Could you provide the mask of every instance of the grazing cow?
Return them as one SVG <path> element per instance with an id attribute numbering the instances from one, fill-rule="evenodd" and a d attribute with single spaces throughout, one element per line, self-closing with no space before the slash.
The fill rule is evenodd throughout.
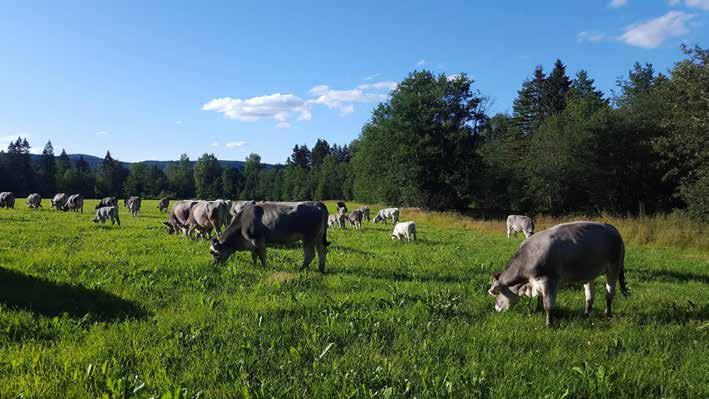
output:
<path id="1" fill-rule="evenodd" d="M 520 215 L 509 215 L 506 222 L 507 226 L 507 235 L 508 239 L 513 232 L 516 238 L 518 232 L 522 232 L 525 236 L 527 238 L 534 234 L 534 224 L 532 219 L 526 216 Z"/>
<path id="2" fill-rule="evenodd" d="M 232 219 L 247 205 L 256 203 L 256 201 L 250 200 L 245 200 L 243 201 L 233 201 L 231 202 L 229 214 Z"/>
<path id="3" fill-rule="evenodd" d="M 51 203 L 51 207 L 56 209 L 57 210 L 65 210 L 65 205 L 68 199 L 68 198 L 67 194 L 63 193 L 58 193 L 52 198 Z"/>
<path id="4" fill-rule="evenodd" d="M 364 219 L 369 222 L 371 221 L 370 215 L 370 211 L 369 207 L 365 206 L 362 206 L 355 209 L 361 211 L 363 215 L 363 219 Z"/>
<path id="5" fill-rule="evenodd" d="M 0 194 L 0 208 L 14 209 L 15 199 L 14 193 L 10 192 L 3 192 L 1 193 Z"/>
<path id="6" fill-rule="evenodd" d="M 141 198 L 136 196 L 132 196 L 124 200 L 124 204 L 128 209 L 132 216 L 138 216 L 140 210 L 141 204 Z"/>
<path id="7" fill-rule="evenodd" d="M 118 206 L 118 201 L 116 197 L 105 197 L 96 205 L 95 209 L 98 209 L 104 207 Z"/>
<path id="8" fill-rule="evenodd" d="M 336 204 L 336 211 L 339 213 L 341 210 L 342 209 L 344 213 L 348 212 L 348 209 L 346 205 L 343 201 L 338 201 Z"/>
<path id="9" fill-rule="evenodd" d="M 76 194 L 69 196 L 64 206 L 64 211 L 68 210 L 74 212 L 79 212 L 83 213 L 83 196 L 80 194 Z"/>
<path id="10" fill-rule="evenodd" d="M 382 222 L 387 225 L 387 219 L 391 218 L 394 225 L 398 222 L 399 218 L 399 208 L 386 208 L 382 209 L 378 212 L 373 220 L 374 223 Z"/>
<path id="11" fill-rule="evenodd" d="M 395 225 L 392 234 L 392 240 L 402 240 L 402 238 L 406 238 L 407 242 L 411 242 L 412 237 L 414 241 L 417 241 L 416 230 L 416 224 L 412 221 L 407 222 L 400 222 Z"/>
<path id="12" fill-rule="evenodd" d="M 234 251 L 252 251 L 252 260 L 255 264 L 258 256 L 263 267 L 267 269 L 266 256 L 266 245 L 274 243 L 288 243 L 302 241 L 304 249 L 304 259 L 301 270 L 307 268 L 313 260 L 317 249 L 319 261 L 319 269 L 323 274 L 326 268 L 327 240 L 327 231 L 328 211 L 326 206 L 320 202 L 269 202 L 247 205 L 234 219 L 225 232 L 218 237 L 211 240 L 210 251 L 215 263 L 224 263 Z"/>
<path id="13" fill-rule="evenodd" d="M 167 198 L 163 198 L 161 199 L 160 199 L 158 204 L 157 207 L 158 208 L 160 212 L 166 212 L 168 211 L 169 203 L 169 199 Z"/>
<path id="14" fill-rule="evenodd" d="M 187 229 L 185 227 L 189 218 L 191 208 L 199 202 L 192 200 L 187 200 L 176 203 L 169 214 L 168 221 L 163 223 L 166 227 L 167 234 L 175 234 L 182 229 L 186 233 Z"/>
<path id="15" fill-rule="evenodd" d="M 40 195 L 41 194 L 35 193 L 31 194 L 27 197 L 27 205 L 29 209 L 38 209 L 42 207 L 41 202 L 42 199 Z"/>
<path id="16" fill-rule="evenodd" d="M 216 201 L 200 201 L 191 207 L 189 216 L 183 230 L 187 236 L 192 236 L 192 232 L 197 231 L 199 237 L 211 237 L 211 230 L 215 230 L 219 235 L 228 217 L 229 209 L 226 201 L 220 200 Z"/>
<path id="17" fill-rule="evenodd" d="M 333 215 L 329 215 L 328 218 L 328 227 L 336 226 L 340 229 L 345 229 L 346 224 L 346 220 L 347 218 L 345 214 L 345 208 L 343 207 L 338 209 L 338 213 Z"/>
<path id="18" fill-rule="evenodd" d="M 508 263 L 503 273 L 494 273 L 489 295 L 496 296 L 495 309 L 499 312 L 505 310 L 518 301 L 520 296 L 540 297 L 540 301 L 546 313 L 546 325 L 550 326 L 552 322 L 552 310 L 554 306 L 558 288 L 565 285 L 577 283 L 584 284 L 586 302 L 584 314 L 589 315 L 592 308 L 594 279 L 601 274 L 606 275 L 606 316 L 611 317 L 611 305 L 615 293 L 616 281 L 620 283 L 621 291 L 625 297 L 629 292 L 625 282 L 624 271 L 624 245 L 622 237 L 615 227 L 608 224 L 582 221 L 558 225 L 538 233 L 523 242 Z"/>
<path id="19" fill-rule="evenodd" d="M 350 214 L 347 218 L 347 220 L 354 229 L 361 229 L 362 219 L 363 219 L 363 215 L 362 211 L 356 209 L 352 212 Z"/>
<path id="20" fill-rule="evenodd" d="M 112 225 L 116 222 L 120 227 L 120 219 L 118 213 L 118 206 L 105 206 L 107 207 L 102 207 L 96 210 L 96 215 L 93 220 L 94 224 L 99 222 L 103 224 L 106 220 L 110 219 Z"/>

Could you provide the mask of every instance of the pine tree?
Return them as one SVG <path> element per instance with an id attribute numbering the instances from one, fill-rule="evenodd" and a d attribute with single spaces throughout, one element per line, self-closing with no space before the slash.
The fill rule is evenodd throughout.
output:
<path id="1" fill-rule="evenodd" d="M 518 128 L 524 135 L 532 134 L 541 124 L 545 117 L 545 109 L 544 98 L 547 91 L 546 87 L 547 81 L 546 77 L 541 66 L 537 66 L 531 79 L 526 80 L 523 84 L 523 86 L 513 104 L 513 117 Z"/>
<path id="2" fill-rule="evenodd" d="M 571 88 L 572 83 L 566 73 L 566 67 L 558 58 L 555 63 L 552 71 L 547 78 L 544 87 L 544 94 L 543 103 L 545 110 L 544 114 L 545 118 L 563 111 L 566 105 L 566 97 Z"/>
<path id="3" fill-rule="evenodd" d="M 56 190 L 56 162 L 52 143 L 48 140 L 43 150 L 38 163 L 39 192 L 45 197 L 53 196 Z"/>

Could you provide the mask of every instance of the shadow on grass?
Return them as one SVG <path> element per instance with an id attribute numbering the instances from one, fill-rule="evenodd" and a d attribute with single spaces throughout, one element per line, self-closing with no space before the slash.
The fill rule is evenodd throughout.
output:
<path id="1" fill-rule="evenodd" d="M 17 271 L 0 268 L 0 302 L 11 308 L 26 310 L 49 317 L 66 314 L 73 318 L 82 318 L 88 314 L 91 319 L 98 321 L 111 322 L 131 318 L 145 318 L 149 314 L 136 303 L 99 289 L 91 289 L 78 285 L 73 285 L 53 282 L 49 280 L 24 274 Z"/>
<path id="2" fill-rule="evenodd" d="M 667 270 L 630 269 L 626 271 L 626 277 L 632 281 L 633 277 L 645 281 L 650 280 L 654 280 L 666 282 L 696 282 L 705 284 L 709 284 L 709 275 L 704 275 L 696 273 Z"/>
<path id="3" fill-rule="evenodd" d="M 459 276 L 448 274 L 442 274 L 434 272 L 408 272 L 399 270 L 385 269 L 373 269 L 345 266 L 332 269 L 334 274 L 349 275 L 389 281 L 433 282 L 436 283 L 472 283 L 476 276 Z"/>

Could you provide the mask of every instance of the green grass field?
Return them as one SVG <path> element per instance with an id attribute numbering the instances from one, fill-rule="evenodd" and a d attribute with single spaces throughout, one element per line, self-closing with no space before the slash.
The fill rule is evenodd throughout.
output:
<path id="1" fill-rule="evenodd" d="M 363 231 L 329 231 L 328 272 L 320 275 L 315 261 L 308 272 L 297 273 L 303 255 L 300 247 L 268 248 L 269 271 L 252 265 L 249 253 L 236 254 L 225 266 L 212 266 L 207 242 L 167 235 L 159 222 L 167 217 L 158 213 L 155 201 L 144 201 L 141 217 L 131 217 L 121 205 L 122 227 L 92 224 L 94 201 L 87 201 L 84 214 L 53 212 L 45 198 L 43 211 L 29 211 L 20 199 L 15 210 L 0 209 L 0 398 L 147 397 L 167 398 L 296 397 L 504 397 L 517 398 L 626 397 L 709 398 L 709 247 L 677 247 L 627 242 L 626 275 L 632 294 L 630 298 L 616 297 L 613 320 L 604 320 L 602 284 L 596 284 L 596 302 L 591 319 L 583 318 L 583 289 L 564 289 L 558 298 L 558 325 L 545 329 L 542 313 L 534 312 L 536 301 L 523 300 L 508 313 L 494 313 L 494 299 L 487 294 L 490 272 L 501 270 L 522 238 L 507 240 L 502 224 L 486 223 L 487 228 L 461 227 L 450 215 L 435 217 L 403 209 L 402 220 L 417 220 L 419 243 L 409 245 L 390 241 L 390 227 L 365 223 Z"/>

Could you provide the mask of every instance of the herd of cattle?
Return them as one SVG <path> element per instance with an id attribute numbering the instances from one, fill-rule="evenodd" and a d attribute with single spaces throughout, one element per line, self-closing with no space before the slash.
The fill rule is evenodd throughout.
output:
<path id="1" fill-rule="evenodd" d="M 361 229 L 364 220 L 375 223 L 392 221 L 394 227 L 391 235 L 392 239 L 416 241 L 416 225 L 414 221 L 399 222 L 400 212 L 398 208 L 383 208 L 371 219 L 369 207 L 362 206 L 349 213 L 345 202 L 337 202 L 335 215 L 330 215 L 324 203 L 311 201 L 299 202 L 266 202 L 218 200 L 212 201 L 192 200 L 178 201 L 168 212 L 169 200 L 163 197 L 158 204 L 159 211 L 168 213 L 166 221 L 162 222 L 168 233 L 210 239 L 210 252 L 216 264 L 224 263 L 235 251 L 250 251 L 255 265 L 258 260 L 266 268 L 266 246 L 273 244 L 286 244 L 299 241 L 303 242 L 304 258 L 301 271 L 309 266 L 317 252 L 320 272 L 326 272 L 327 242 L 327 228 L 345 229 L 347 224 L 356 229 Z M 510 215 L 507 219 L 507 236 L 521 232 L 525 238 L 502 272 L 494 273 L 488 293 L 496 298 L 495 308 L 498 312 L 506 310 L 523 296 L 537 297 L 546 314 L 546 325 L 552 324 L 552 313 L 558 289 L 564 285 L 583 284 L 586 299 L 585 314 L 590 314 L 594 297 L 593 285 L 596 276 L 606 275 L 606 315 L 610 317 L 616 284 L 620 283 L 621 293 L 627 296 L 629 292 L 624 277 L 624 242 L 618 230 L 610 224 L 583 221 L 560 224 L 535 234 L 534 220 L 524 215 Z M 108 220 L 120 226 L 117 197 L 106 197 L 96 205 L 95 223 L 104 223 Z M 51 208 L 63 211 L 83 212 L 83 198 L 80 194 L 68 195 L 60 192 L 51 199 Z M 133 216 L 140 215 L 141 197 L 128 197 L 123 203 Z M 15 196 L 9 192 L 1 192 L 0 197 L 0 208 L 14 208 Z M 41 196 L 35 193 L 28 196 L 27 204 L 30 209 L 41 209 Z M 212 230 L 217 232 L 217 237 L 211 237 Z"/>

